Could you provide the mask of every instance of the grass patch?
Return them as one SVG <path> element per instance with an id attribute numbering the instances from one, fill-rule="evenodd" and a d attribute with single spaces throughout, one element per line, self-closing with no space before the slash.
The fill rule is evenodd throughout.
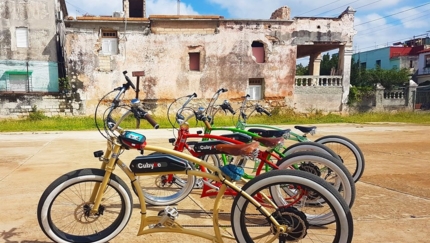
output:
<path id="1" fill-rule="evenodd" d="M 316 111 L 306 114 L 299 114 L 288 111 L 286 112 L 278 112 L 270 117 L 263 115 L 254 115 L 249 118 L 248 123 L 253 124 L 282 125 L 295 125 L 337 123 L 355 123 L 362 124 L 372 122 L 393 122 L 419 124 L 430 125 L 430 112 L 384 112 L 378 113 L 370 112 L 353 114 L 346 116 L 331 113 L 325 114 Z M 47 131 L 75 131 L 96 130 L 94 119 L 92 116 L 84 117 L 48 117 L 37 112 L 32 112 L 30 116 L 25 119 L 16 120 L 12 119 L 1 120 L 0 132 Z M 217 115 L 215 119 L 215 126 L 234 126 L 237 120 L 237 116 L 234 117 L 230 116 Z M 133 117 L 130 117 L 121 123 L 121 127 L 128 129 L 136 129 L 136 122 Z M 161 128 L 172 128 L 166 117 L 153 117 L 159 124 Z M 145 120 L 141 120 L 140 128 L 147 129 L 152 128 Z M 196 124 L 195 120 L 189 120 L 191 127 L 202 127 L 201 123 Z M 101 124 L 101 121 L 97 121 Z"/>

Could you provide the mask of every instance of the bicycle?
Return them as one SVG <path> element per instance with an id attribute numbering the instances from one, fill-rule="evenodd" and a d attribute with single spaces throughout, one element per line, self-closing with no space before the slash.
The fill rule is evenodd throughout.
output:
<path id="1" fill-rule="evenodd" d="M 160 147 L 148 145 L 144 135 L 121 128 L 120 123 L 132 113 L 137 120 L 146 119 L 155 129 L 159 126 L 142 107 L 138 99 L 133 99 L 129 105 L 121 104 L 121 97 L 130 87 L 135 89 L 134 85 L 124 72 L 127 83 L 117 89 L 118 93 L 107 112 L 104 121 L 104 128 L 107 133 L 102 135 L 107 139 L 106 151 L 95 151 L 93 155 L 102 162 L 100 168 L 89 168 L 72 171 L 61 176 L 49 185 L 40 198 L 37 209 L 37 217 L 39 224 L 45 235 L 55 242 L 107 242 L 119 234 L 126 226 L 131 216 L 133 205 L 130 189 L 122 179 L 112 172 L 119 167 L 129 179 L 137 194 L 140 203 L 141 223 L 137 235 L 168 232 L 189 234 L 216 242 L 223 242 L 223 238 L 234 239 L 238 242 L 272 242 L 276 239 L 280 242 L 293 241 L 351 242 L 353 235 L 353 222 L 350 210 L 337 191 L 325 181 L 309 173 L 299 171 L 285 170 L 271 171 L 254 178 L 240 188 L 234 184 L 233 178 L 227 176 L 223 170 L 190 155 Z M 220 227 L 227 227 L 219 224 L 219 211 L 223 198 L 221 193 L 215 199 L 213 209 L 213 234 L 185 228 L 177 222 L 178 212 L 176 208 L 168 206 L 156 216 L 148 216 L 143 191 L 136 179 L 136 176 L 148 174 L 167 174 L 189 174 L 208 178 L 222 183 L 220 192 L 225 191 L 229 187 L 238 193 L 231 206 L 231 227 L 234 237 L 222 233 Z M 316 196 L 323 198 L 336 219 L 334 224 L 326 228 L 311 227 L 305 213 L 308 206 L 313 213 L 321 209 L 306 205 L 297 205 L 297 196 L 303 203 L 308 196 Z M 250 144 L 234 145 L 224 144 L 216 147 L 224 152 L 239 156 L 249 156 L 257 147 L 255 142 Z M 156 151 L 163 154 L 142 155 L 135 158 L 128 167 L 119 157 L 125 150 Z M 126 107 L 129 109 L 116 121 L 111 115 L 117 107 Z M 189 168 L 190 163 L 205 166 L 214 173 L 207 173 Z M 283 195 L 279 188 L 286 188 L 293 193 L 293 197 Z M 287 200 L 287 204 L 277 204 L 269 198 Z M 254 199 L 256 195 L 265 200 L 264 205 Z M 300 206 L 300 210 L 295 207 Z"/>
<path id="2" fill-rule="evenodd" d="M 317 138 L 314 142 L 322 144 L 329 148 L 333 151 L 348 169 L 350 171 L 355 183 L 359 180 L 363 174 L 365 167 L 365 158 L 359 146 L 351 140 L 343 136 L 335 135 L 329 135 Z M 271 113 L 257 103 L 253 108 L 253 110 L 247 115 L 245 114 L 246 104 L 250 95 L 242 96 L 244 99 L 240 107 L 240 111 L 236 127 L 245 130 L 247 127 L 249 132 L 253 132 L 264 136 L 268 136 L 275 131 L 284 130 L 275 126 L 256 124 L 248 124 L 247 120 L 255 110 L 260 114 L 264 114 L 271 117 Z M 315 126 L 294 126 L 294 128 L 302 132 L 302 136 L 290 130 L 290 135 L 288 139 L 302 143 L 311 141 L 307 135 L 315 135 L 317 127 Z"/>
<path id="3" fill-rule="evenodd" d="M 213 155 L 221 154 L 221 163 L 217 156 L 211 159 L 212 163 L 217 167 L 226 166 L 230 164 L 234 164 L 242 168 L 247 169 L 246 165 L 247 159 L 234 160 L 228 158 L 222 153 L 213 148 L 218 144 L 229 143 L 236 144 L 247 143 L 253 140 L 257 141 L 267 148 L 259 151 L 255 157 L 259 165 L 244 172 L 242 178 L 247 179 L 251 179 L 263 172 L 280 168 L 285 169 L 289 168 L 306 171 L 319 176 L 330 182 L 341 194 L 349 206 L 352 207 L 355 197 L 355 186 L 352 178 L 349 172 L 342 163 L 329 155 L 324 154 L 312 151 L 302 151 L 296 152 L 283 158 L 273 153 L 283 146 L 284 137 L 267 138 L 256 135 L 252 137 L 242 133 L 235 133 L 219 135 L 214 135 L 206 133 L 190 133 L 188 121 L 191 117 L 195 117 L 204 124 L 205 130 L 210 131 L 212 127 L 209 121 L 214 121 L 213 117 L 207 117 L 200 108 L 197 112 L 187 105 L 197 96 L 195 93 L 181 98 L 187 98 L 183 105 L 178 109 L 175 115 L 175 120 L 179 127 L 177 130 L 177 137 L 169 140 L 173 145 L 175 151 L 188 151 L 191 155 L 202 158 L 207 154 Z M 216 196 L 219 192 L 219 185 L 203 178 L 199 184 L 198 188 L 202 188 L 201 197 Z M 167 180 L 173 182 L 182 187 L 188 186 L 189 181 L 175 178 L 171 175 L 164 175 L 163 178 L 170 178 Z M 335 219 L 327 217 L 325 220 L 315 219 L 314 224 L 330 224 Z M 181 114 L 185 110 L 189 110 L 192 114 L 186 118 Z M 224 194 L 235 196 L 236 192 L 228 189 Z M 150 185 L 152 180 L 147 178 L 139 178 Z M 190 138 L 197 138 L 202 141 L 189 142 Z M 320 204 L 324 202 L 315 198 L 315 204 Z M 199 170 L 206 171 L 206 167 L 198 167 Z M 172 122 L 172 127 L 176 127 Z M 214 141 L 209 139 L 217 139 Z"/>

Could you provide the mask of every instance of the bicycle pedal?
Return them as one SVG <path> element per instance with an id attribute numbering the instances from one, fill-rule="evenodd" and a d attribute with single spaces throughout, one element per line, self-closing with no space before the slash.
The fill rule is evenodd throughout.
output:
<path id="1" fill-rule="evenodd" d="M 172 207 L 168 206 L 166 208 L 158 213 L 158 216 L 162 216 L 161 217 L 159 221 L 154 227 L 169 227 L 173 226 L 175 219 L 178 217 L 179 213 L 176 207 Z"/>

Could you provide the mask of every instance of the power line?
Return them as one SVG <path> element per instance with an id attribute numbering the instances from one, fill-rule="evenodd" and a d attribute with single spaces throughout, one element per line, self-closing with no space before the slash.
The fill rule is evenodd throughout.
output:
<path id="1" fill-rule="evenodd" d="M 87 13 L 88 13 L 88 12 L 81 8 L 73 4 L 69 1 L 65 1 L 66 3 L 74 7 L 76 11 L 77 12 L 83 15 Z M 80 12 L 78 9 L 82 10 L 84 12 Z"/>
<path id="2" fill-rule="evenodd" d="M 428 36 L 428 33 L 424 33 L 422 34 L 414 35 L 413 38 L 409 37 L 408 38 L 404 38 L 397 40 L 387 41 L 387 44 L 389 42 L 393 43 L 398 42 L 416 39 L 417 37 L 424 36 Z M 378 44 L 375 43 L 375 45 L 369 46 L 362 48 L 359 49 L 364 49 L 364 50 L 372 48 L 372 47 L 386 44 L 386 43 L 382 43 Z M 359 51 L 362 52 L 364 51 Z"/>
<path id="3" fill-rule="evenodd" d="M 428 15 L 429 14 L 424 14 L 422 15 L 417 16 L 419 17 L 413 16 L 409 16 L 402 19 L 395 20 L 387 23 L 383 25 L 379 25 L 366 30 L 356 35 L 357 36 L 374 33 L 383 30 L 395 27 L 398 25 L 409 22 L 414 20 L 419 19 L 423 17 Z M 389 26 L 385 28 L 380 28 L 378 27 L 389 25 L 387 24 L 394 23 L 395 22 L 399 22 L 399 23 Z M 409 18 L 410 17 L 416 17 L 405 22 L 404 20 Z M 424 12 L 430 11 L 430 9 L 425 11 Z M 376 29 L 378 30 L 373 30 Z"/>
<path id="4" fill-rule="evenodd" d="M 382 19 L 389 17 L 405 12 L 409 11 L 413 9 L 414 9 L 430 4 L 430 2 L 427 2 L 427 3 L 408 9 L 392 14 L 379 18 L 368 21 L 354 26 L 354 27 L 362 25 L 368 23 L 376 21 Z"/>
<path id="5" fill-rule="evenodd" d="M 359 9 L 363 7 L 365 7 L 376 3 L 381 1 L 383 0 L 378 0 L 376 1 L 375 1 L 371 3 L 360 6 L 361 7 L 354 8 L 355 10 Z"/>
<path id="6" fill-rule="evenodd" d="M 301 13 L 296 16 L 299 16 L 303 14 L 308 13 L 313 11 L 324 7 L 332 4 L 341 0 L 336 0 L 334 1 L 329 3 L 318 7 L 314 9 Z"/>
<path id="7" fill-rule="evenodd" d="M 326 11 L 322 13 L 315 15 L 316 16 L 322 15 L 322 14 L 330 12 L 336 9 L 342 8 L 349 5 L 349 4 L 354 3 L 359 1 L 361 0 L 356 0 L 351 2 L 350 2 L 346 4 L 340 6 L 336 8 L 332 9 L 328 11 Z"/>

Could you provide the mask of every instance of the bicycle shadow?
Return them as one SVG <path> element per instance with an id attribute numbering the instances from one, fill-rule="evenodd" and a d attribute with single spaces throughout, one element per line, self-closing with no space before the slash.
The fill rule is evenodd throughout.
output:
<path id="1" fill-rule="evenodd" d="M 20 241 L 10 239 L 16 236 L 18 236 L 22 233 L 17 231 L 19 229 L 15 228 L 13 228 L 8 231 L 3 230 L 0 234 L 0 239 L 3 239 L 5 243 L 52 243 L 48 241 L 30 240 L 22 240 Z"/>

